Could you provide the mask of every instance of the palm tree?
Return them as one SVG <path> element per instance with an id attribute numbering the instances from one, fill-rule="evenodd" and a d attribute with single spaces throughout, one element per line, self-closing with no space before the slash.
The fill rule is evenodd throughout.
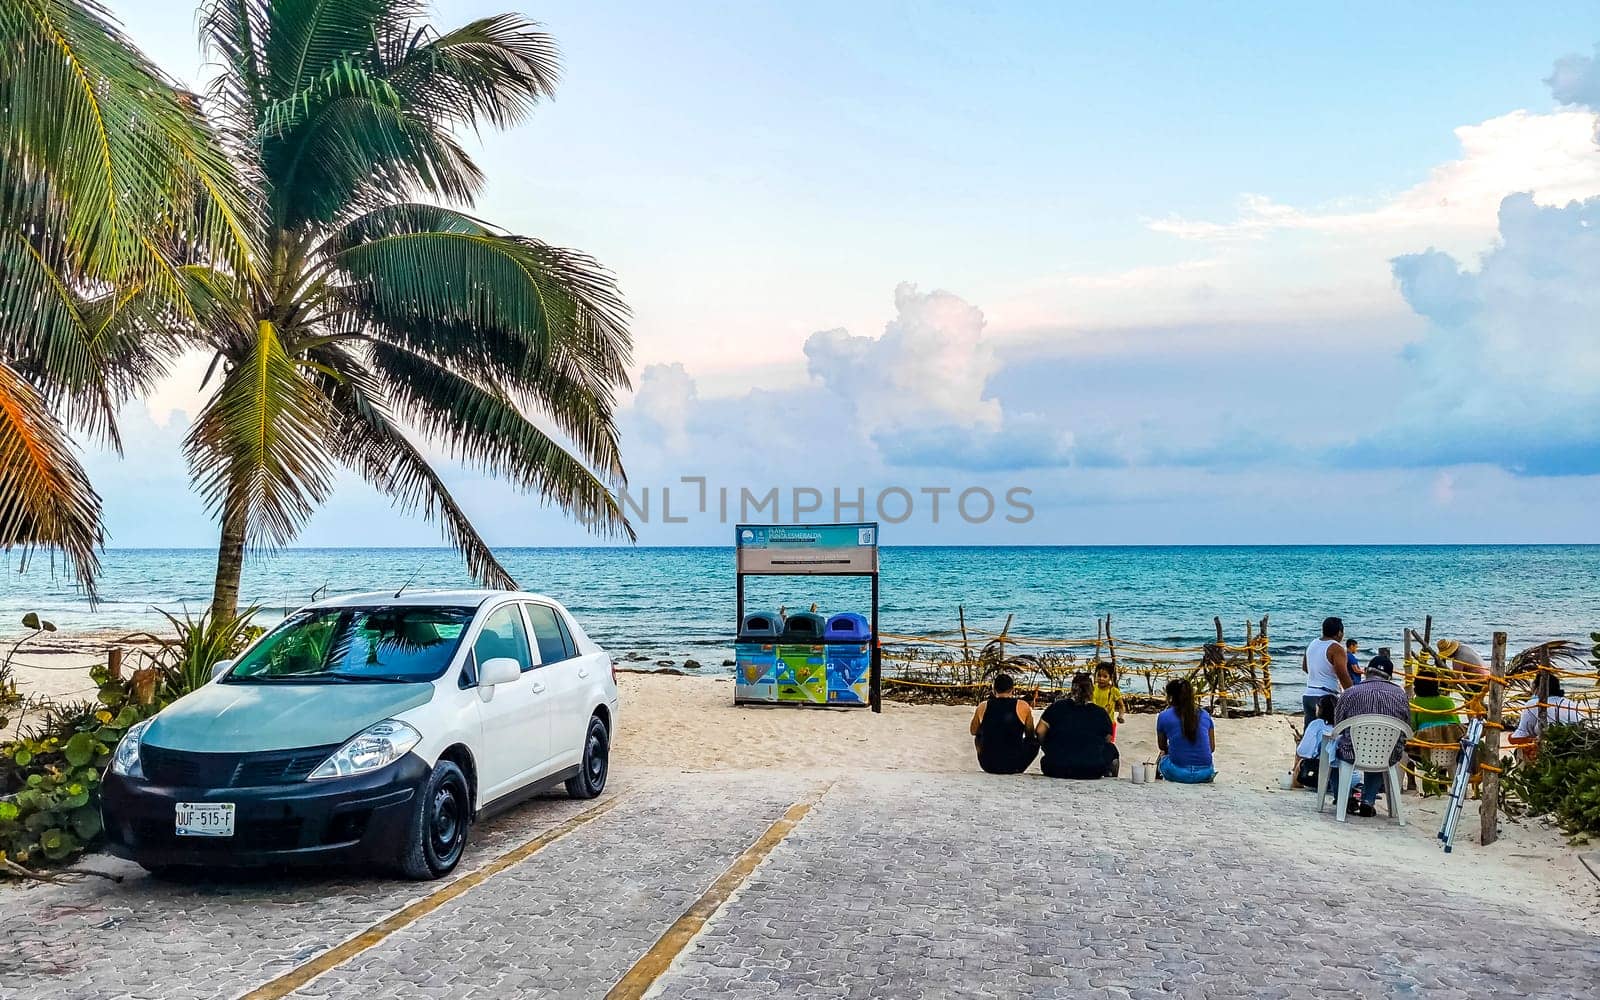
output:
<path id="1" fill-rule="evenodd" d="M 246 209 L 227 160 L 194 105 L 123 39 L 101 8 L 85 0 L 0 0 L 0 549 L 44 547 L 59 551 L 91 597 L 101 541 L 100 502 L 79 464 L 66 431 L 76 428 L 119 448 L 115 419 L 118 406 L 161 374 L 178 341 L 162 329 L 169 321 L 193 318 L 185 295 L 184 259 L 201 248 L 239 274 L 251 273 Z"/>
<path id="2" fill-rule="evenodd" d="M 613 422 L 614 394 L 626 386 L 630 344 L 625 307 L 609 276 L 589 256 L 505 232 L 466 213 L 484 180 L 457 138 L 463 131 L 515 125 L 553 92 L 558 69 L 555 42 L 517 15 L 490 16 L 443 34 L 420 22 L 416 0 L 213 0 L 202 12 L 202 35 L 223 69 L 207 100 L 218 130 L 257 199 L 259 274 L 222 266 L 186 270 L 198 320 L 186 335 L 212 352 L 211 394 L 185 442 L 193 476 L 222 527 L 213 609 L 218 618 L 234 613 L 246 546 L 287 544 L 330 493 L 338 467 L 350 468 L 405 509 L 437 517 L 473 576 L 489 586 L 514 585 L 418 445 L 421 440 L 557 504 L 596 529 L 633 536 L 612 492 L 625 481 Z"/>

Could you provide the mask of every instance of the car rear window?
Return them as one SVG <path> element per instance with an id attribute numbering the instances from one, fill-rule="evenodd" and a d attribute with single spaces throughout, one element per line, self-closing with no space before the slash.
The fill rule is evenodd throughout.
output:
<path id="1" fill-rule="evenodd" d="M 559 662 L 570 657 L 569 641 L 554 609 L 546 605 L 528 604 L 526 607 L 538 649 L 541 663 L 546 664 Z"/>

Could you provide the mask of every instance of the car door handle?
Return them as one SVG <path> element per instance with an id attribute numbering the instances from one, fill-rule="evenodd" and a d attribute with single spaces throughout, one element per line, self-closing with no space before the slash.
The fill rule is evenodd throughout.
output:
<path id="1" fill-rule="evenodd" d="M 578 678 L 585 678 L 589 675 L 589 670 L 587 666 L 583 666 L 578 669 L 577 674 Z"/>
<path id="2" fill-rule="evenodd" d="M 531 686 L 534 694 L 542 694 L 546 689 L 545 683 L 541 681 L 534 681 Z"/>

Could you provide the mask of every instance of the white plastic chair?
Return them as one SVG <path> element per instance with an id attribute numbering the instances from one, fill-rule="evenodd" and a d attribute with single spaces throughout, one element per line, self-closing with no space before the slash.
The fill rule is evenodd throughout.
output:
<path id="1" fill-rule="evenodd" d="M 1338 737 L 1347 730 L 1350 734 L 1355 761 L 1338 760 L 1340 774 L 1336 812 L 1338 822 L 1345 822 L 1350 792 L 1356 772 L 1387 772 L 1386 795 L 1390 815 L 1401 826 L 1405 825 L 1401 795 L 1402 786 L 1399 766 L 1389 762 L 1397 746 L 1412 737 L 1412 728 L 1407 724 L 1390 716 L 1371 714 L 1351 717 L 1324 734 L 1318 780 L 1318 812 L 1325 810 L 1329 771 L 1335 757 Z"/>
<path id="2" fill-rule="evenodd" d="M 1428 748 L 1428 762 L 1437 769 L 1448 772 L 1455 767 L 1459 752 L 1458 748 L 1452 747 L 1445 748 Z"/>

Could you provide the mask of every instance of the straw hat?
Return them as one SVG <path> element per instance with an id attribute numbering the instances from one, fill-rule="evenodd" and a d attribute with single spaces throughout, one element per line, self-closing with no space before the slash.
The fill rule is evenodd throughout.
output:
<path id="1" fill-rule="evenodd" d="M 1460 642 L 1450 639 L 1441 639 L 1437 645 L 1437 650 L 1440 655 L 1446 658 L 1453 658 L 1460 647 Z"/>

